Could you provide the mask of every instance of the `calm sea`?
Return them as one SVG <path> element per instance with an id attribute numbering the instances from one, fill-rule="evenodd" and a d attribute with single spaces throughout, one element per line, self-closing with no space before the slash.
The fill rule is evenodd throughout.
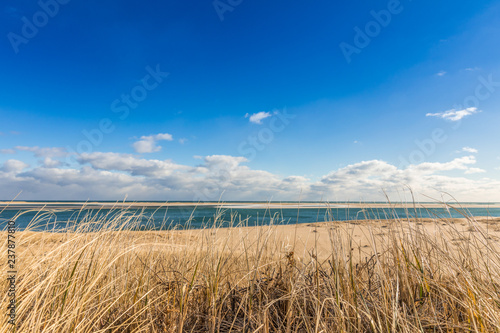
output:
<path id="1" fill-rule="evenodd" d="M 272 221 L 276 224 L 305 223 L 329 221 L 348 221 L 348 220 L 405 218 L 417 216 L 423 218 L 433 217 L 444 218 L 460 218 L 464 215 L 500 217 L 500 208 L 490 208 L 488 203 L 481 204 L 473 203 L 482 207 L 464 209 L 459 211 L 443 208 L 414 209 L 394 208 L 371 208 L 367 209 L 355 208 L 315 208 L 249 209 L 245 208 L 231 209 L 219 209 L 214 206 L 174 206 L 166 208 L 148 208 L 144 209 L 134 208 L 125 210 L 119 209 L 107 209 L 53 208 L 41 210 L 37 208 L 0 209 L 0 228 L 4 229 L 8 220 L 15 220 L 17 226 L 21 231 L 36 221 L 37 230 L 46 229 L 58 230 L 92 219 L 98 219 L 106 216 L 111 217 L 121 214 L 133 220 L 135 225 L 141 225 L 141 229 L 156 230 L 171 228 L 198 228 L 210 226 L 217 220 L 217 225 L 223 227 L 234 225 L 246 225 L 250 226 L 268 224 Z"/>

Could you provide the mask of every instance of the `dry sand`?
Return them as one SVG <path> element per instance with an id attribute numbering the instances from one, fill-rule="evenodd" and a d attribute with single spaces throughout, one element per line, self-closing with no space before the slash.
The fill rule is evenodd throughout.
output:
<path id="1" fill-rule="evenodd" d="M 389 242 L 393 234 L 403 234 L 414 237 L 424 234 L 428 237 L 436 237 L 436 243 L 445 239 L 448 245 L 452 246 L 456 243 L 467 239 L 473 233 L 482 233 L 486 235 L 485 239 L 496 247 L 500 245 L 500 218 L 482 217 L 475 219 L 476 224 L 466 219 L 449 219 L 443 220 L 425 219 L 409 222 L 389 220 L 376 221 L 368 220 L 341 222 L 326 222 L 302 224 L 206 229 L 202 229 L 159 231 L 142 231 L 127 232 L 127 239 L 124 244 L 137 246 L 138 251 L 146 251 L 167 249 L 171 251 L 210 247 L 243 253 L 247 249 L 259 249 L 264 247 L 271 253 L 278 255 L 285 255 L 293 251 L 297 258 L 307 258 L 313 255 L 322 260 L 327 260 L 332 252 L 332 247 L 342 247 L 344 251 L 350 246 L 354 251 L 355 260 L 362 260 L 373 255 L 373 250 L 385 242 Z M 36 254 L 36 240 L 43 235 L 45 246 L 49 243 L 56 245 L 64 242 L 68 235 L 53 233 L 18 232 L 17 238 L 30 239 L 30 251 Z M 353 237 L 346 237 L 347 233 Z M 348 245 L 347 238 L 351 239 Z"/>

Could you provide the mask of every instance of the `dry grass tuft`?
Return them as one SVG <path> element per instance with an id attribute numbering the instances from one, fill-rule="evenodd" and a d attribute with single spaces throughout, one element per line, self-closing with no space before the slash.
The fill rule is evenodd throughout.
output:
<path id="1" fill-rule="evenodd" d="M 500 256 L 497 239 L 491 237 L 477 221 L 468 217 L 465 231 L 447 220 L 436 219 L 433 233 L 423 227 L 422 221 L 384 221 L 380 227 L 367 228 L 369 245 L 360 246 L 359 239 L 354 239 L 351 229 L 359 226 L 327 221 L 330 249 L 325 253 L 311 247 L 305 255 L 296 254 L 294 243 L 286 244 L 277 235 L 277 228 L 273 225 L 259 228 L 257 237 L 249 235 L 243 227 L 222 233 L 216 218 L 213 228 L 190 231 L 139 232 L 129 230 L 138 220 L 125 213 L 86 221 L 58 233 L 24 231 L 18 233 L 17 332 L 500 332 Z M 13 331 L 4 315 L 0 324 L 1 332 Z M 0 307 L 6 310 L 8 300 L 4 293 Z M 3 232 L 2 241 L 5 250 L 7 237 Z M 230 241 L 233 236 L 238 236 L 238 242 Z M 2 283 L 7 290 L 7 283 L 3 278 Z M 7 271 L 4 259 L 2 270 Z"/>

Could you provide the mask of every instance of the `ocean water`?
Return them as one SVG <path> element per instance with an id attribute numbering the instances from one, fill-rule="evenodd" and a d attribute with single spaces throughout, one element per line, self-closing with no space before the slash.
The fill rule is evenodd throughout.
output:
<path id="1" fill-rule="evenodd" d="M 105 209 L 55 208 L 45 209 L 36 208 L 0 209 L 0 229 L 4 229 L 9 220 L 15 220 L 18 230 L 25 230 L 29 225 L 32 230 L 50 230 L 57 231 L 92 219 L 97 220 L 106 216 L 110 218 L 121 214 L 123 220 L 130 219 L 129 225 L 139 226 L 143 230 L 156 230 L 172 228 L 200 228 L 210 226 L 216 221 L 218 226 L 223 227 L 241 225 L 248 226 L 263 225 L 271 223 L 278 224 L 284 224 L 307 223 L 329 221 L 342 221 L 372 219 L 412 218 L 417 216 L 423 218 L 459 218 L 466 216 L 483 216 L 500 217 L 500 208 L 490 208 L 486 203 L 480 207 L 458 210 L 442 208 L 413 209 L 395 208 L 371 208 L 367 209 L 355 208 L 314 208 L 250 209 L 246 208 L 230 209 L 219 209 L 213 206 L 176 206 L 159 208 Z"/>

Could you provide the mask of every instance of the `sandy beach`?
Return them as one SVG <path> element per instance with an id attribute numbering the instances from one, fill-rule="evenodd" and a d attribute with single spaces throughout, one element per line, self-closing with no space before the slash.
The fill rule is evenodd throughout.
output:
<path id="1" fill-rule="evenodd" d="M 188 249 L 194 249 L 209 242 L 210 246 L 235 253 L 243 253 L 250 248 L 259 248 L 273 245 L 273 249 L 265 249 L 279 256 L 292 251 L 299 260 L 306 260 L 313 254 L 322 260 L 328 260 L 334 250 L 332 244 L 348 246 L 342 242 L 348 239 L 336 239 L 341 235 L 349 235 L 349 245 L 354 251 L 354 260 L 359 260 L 373 255 L 374 246 L 379 243 L 385 243 L 391 241 L 391 235 L 395 233 L 433 235 L 437 237 L 442 237 L 451 244 L 456 244 L 467 239 L 471 233 L 484 233 L 495 246 L 500 246 L 500 218 L 484 217 L 477 217 L 473 219 L 421 219 L 411 222 L 391 220 L 365 220 L 309 223 L 281 225 L 269 225 L 249 227 L 215 228 L 180 230 L 152 231 L 129 231 L 125 233 L 126 242 L 135 245 L 141 251 L 161 250 L 166 248 L 170 251 L 178 250 L 182 252 Z M 42 238 L 50 243 L 57 244 L 63 241 L 68 236 L 64 233 L 28 232 L 19 232 L 20 239 L 26 238 L 36 242 Z M 30 244 L 30 249 L 34 252 L 34 247 Z"/>

